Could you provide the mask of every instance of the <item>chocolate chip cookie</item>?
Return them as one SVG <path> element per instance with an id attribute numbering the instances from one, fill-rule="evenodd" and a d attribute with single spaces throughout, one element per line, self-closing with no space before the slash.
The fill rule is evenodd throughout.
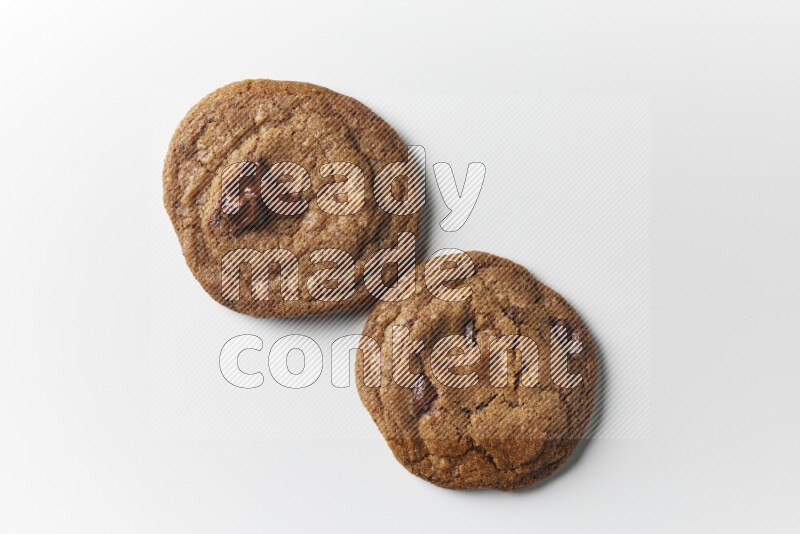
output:
<path id="1" fill-rule="evenodd" d="M 401 236 L 417 236 L 424 185 L 409 168 L 409 151 L 392 128 L 363 104 L 351 98 L 312 84 L 263 80 L 248 80 L 229 84 L 205 97 L 187 113 L 171 140 L 163 171 L 164 203 L 180 242 L 187 264 L 204 289 L 217 301 L 239 312 L 261 317 L 286 317 L 324 314 L 359 307 L 374 298 L 363 282 L 367 261 L 382 250 L 397 246 Z"/>
<path id="2" fill-rule="evenodd" d="M 595 352 L 590 335 L 575 311 L 561 296 L 535 279 L 524 267 L 481 251 L 435 258 L 418 267 L 415 295 L 401 302 L 378 302 L 367 321 L 358 353 L 356 372 L 358 394 L 399 462 L 414 474 L 439 486 L 456 489 L 491 488 L 507 491 L 523 488 L 550 476 L 571 455 L 588 424 L 593 406 L 597 373 Z"/>

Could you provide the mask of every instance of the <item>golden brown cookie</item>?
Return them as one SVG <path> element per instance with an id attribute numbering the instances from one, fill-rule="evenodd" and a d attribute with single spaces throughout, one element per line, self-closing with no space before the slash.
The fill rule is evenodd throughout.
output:
<path id="1" fill-rule="evenodd" d="M 475 267 L 458 280 L 437 285 L 435 277 L 440 268 L 455 268 L 457 264 L 441 258 L 430 261 L 418 267 L 415 296 L 400 302 L 379 302 L 365 325 L 356 368 L 357 386 L 361 399 L 399 462 L 414 474 L 437 485 L 452 489 L 491 488 L 507 491 L 523 488 L 551 475 L 571 455 L 588 424 L 593 406 L 597 373 L 595 352 L 590 335 L 575 311 L 562 297 L 535 279 L 526 269 L 505 259 L 481 252 L 468 252 Z M 468 287 L 469 295 L 460 302 L 440 299 L 463 298 Z"/>
<path id="2" fill-rule="evenodd" d="M 377 201 L 375 180 L 388 165 L 408 162 L 408 150 L 394 130 L 361 102 L 312 84 L 249 79 L 221 87 L 196 104 L 179 124 L 170 144 L 163 172 L 164 203 L 179 238 L 187 264 L 204 289 L 217 301 L 239 312 L 261 317 L 286 317 L 324 314 L 359 307 L 372 299 L 363 282 L 365 261 L 381 249 L 395 247 L 402 232 L 417 234 L 420 220 L 419 210 L 385 210 Z M 408 200 L 409 182 L 399 179 L 382 182 L 396 205 Z"/>

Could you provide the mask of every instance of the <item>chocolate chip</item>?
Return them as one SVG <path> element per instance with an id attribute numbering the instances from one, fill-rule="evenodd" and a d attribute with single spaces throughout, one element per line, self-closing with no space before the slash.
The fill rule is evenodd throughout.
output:
<path id="1" fill-rule="evenodd" d="M 230 224 L 230 233 L 235 237 L 242 235 L 246 230 L 257 229 L 265 224 L 269 216 L 269 212 L 260 195 L 260 187 L 261 177 L 266 171 L 266 162 L 262 157 L 254 173 L 248 174 L 243 173 L 246 167 L 242 167 L 242 172 L 232 174 L 228 180 L 238 180 L 238 191 L 235 182 L 223 184 L 223 194 L 229 202 L 233 200 L 236 207 L 232 213 L 223 213 Z M 221 206 L 224 198 L 220 198 Z"/>
<path id="2" fill-rule="evenodd" d="M 571 342 L 568 348 L 568 353 L 573 354 L 579 353 L 582 349 L 581 334 L 577 331 L 573 331 L 571 335 Z"/>
<path id="3" fill-rule="evenodd" d="M 415 417 L 419 418 L 430 409 L 431 406 L 438 396 L 438 394 L 428 378 L 424 375 L 420 375 L 415 384 L 412 391 L 412 406 Z"/>
<path id="4" fill-rule="evenodd" d="M 468 340 L 471 344 L 476 345 L 476 340 L 475 321 L 471 320 L 464 326 L 464 335 Z"/>
<path id="5" fill-rule="evenodd" d="M 512 306 L 506 310 L 504 310 L 506 315 L 513 321 L 516 322 L 516 320 L 520 312 L 520 308 L 516 306 Z"/>
<path id="6" fill-rule="evenodd" d="M 179 143 L 179 149 L 181 153 L 184 153 L 186 151 L 186 147 L 181 143 Z"/>
<path id="7" fill-rule="evenodd" d="M 575 354 L 581 352 L 582 348 L 581 335 L 579 331 L 575 331 L 565 320 L 556 320 L 553 326 L 553 332 L 564 346 L 567 354 Z"/>

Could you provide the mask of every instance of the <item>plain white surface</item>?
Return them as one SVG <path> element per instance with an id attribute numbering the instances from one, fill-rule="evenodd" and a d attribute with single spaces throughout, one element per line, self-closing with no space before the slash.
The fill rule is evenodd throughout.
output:
<path id="1" fill-rule="evenodd" d="M 289 3 L 140 3 L 124 8 L 102 3 L 18 3 L 4 6 L 0 17 L 2 150 L 5 176 L 2 266 L 4 371 L 0 377 L 0 531 L 248 532 L 286 529 L 399 531 L 439 528 L 482 531 L 509 529 L 610 532 L 741 531 L 797 531 L 800 525 L 797 405 L 798 350 L 789 339 L 798 320 L 800 251 L 797 246 L 800 119 L 798 63 L 800 5 L 796 2 L 588 2 L 403 4 Z M 168 115 L 222 84 L 249 76 L 313 81 L 354 95 L 485 94 L 649 94 L 651 123 L 650 438 L 592 440 L 572 467 L 534 490 L 509 495 L 490 492 L 455 493 L 437 489 L 395 467 L 387 449 L 372 439 L 154 439 L 150 323 L 152 183 L 159 180 L 165 131 L 178 117 Z M 509 221 L 526 213 L 498 213 Z"/>

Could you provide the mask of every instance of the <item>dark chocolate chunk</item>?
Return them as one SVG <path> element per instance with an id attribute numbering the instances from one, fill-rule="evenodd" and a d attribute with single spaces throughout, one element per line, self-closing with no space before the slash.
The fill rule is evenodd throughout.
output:
<path id="1" fill-rule="evenodd" d="M 476 345 L 476 339 L 475 320 L 471 320 L 464 326 L 464 335 L 472 345 Z"/>
<path id="2" fill-rule="evenodd" d="M 235 237 L 242 235 L 245 231 L 260 228 L 266 223 L 269 217 L 269 212 L 261 197 L 260 190 L 261 178 L 266 171 L 266 162 L 261 158 L 257 167 L 250 164 L 244 165 L 236 172 L 230 174 L 223 186 L 223 195 L 219 202 L 234 208 L 221 211 L 230 224 L 230 233 Z M 256 171 L 251 171 L 254 166 Z"/>
<path id="3" fill-rule="evenodd" d="M 582 348 L 581 336 L 580 332 L 576 331 L 564 320 L 556 320 L 553 326 L 553 332 L 557 339 L 564 347 L 566 354 L 575 354 L 581 352 Z"/>
<path id="4" fill-rule="evenodd" d="M 423 374 L 421 374 L 414 385 L 412 392 L 412 397 L 413 401 L 412 406 L 415 417 L 419 418 L 430 409 L 431 406 L 438 396 L 438 394 L 428 378 Z"/>
<path id="5" fill-rule="evenodd" d="M 520 308 L 516 306 L 513 306 L 505 310 L 505 314 L 513 321 L 516 322 L 516 320 L 519 314 L 520 310 Z"/>

